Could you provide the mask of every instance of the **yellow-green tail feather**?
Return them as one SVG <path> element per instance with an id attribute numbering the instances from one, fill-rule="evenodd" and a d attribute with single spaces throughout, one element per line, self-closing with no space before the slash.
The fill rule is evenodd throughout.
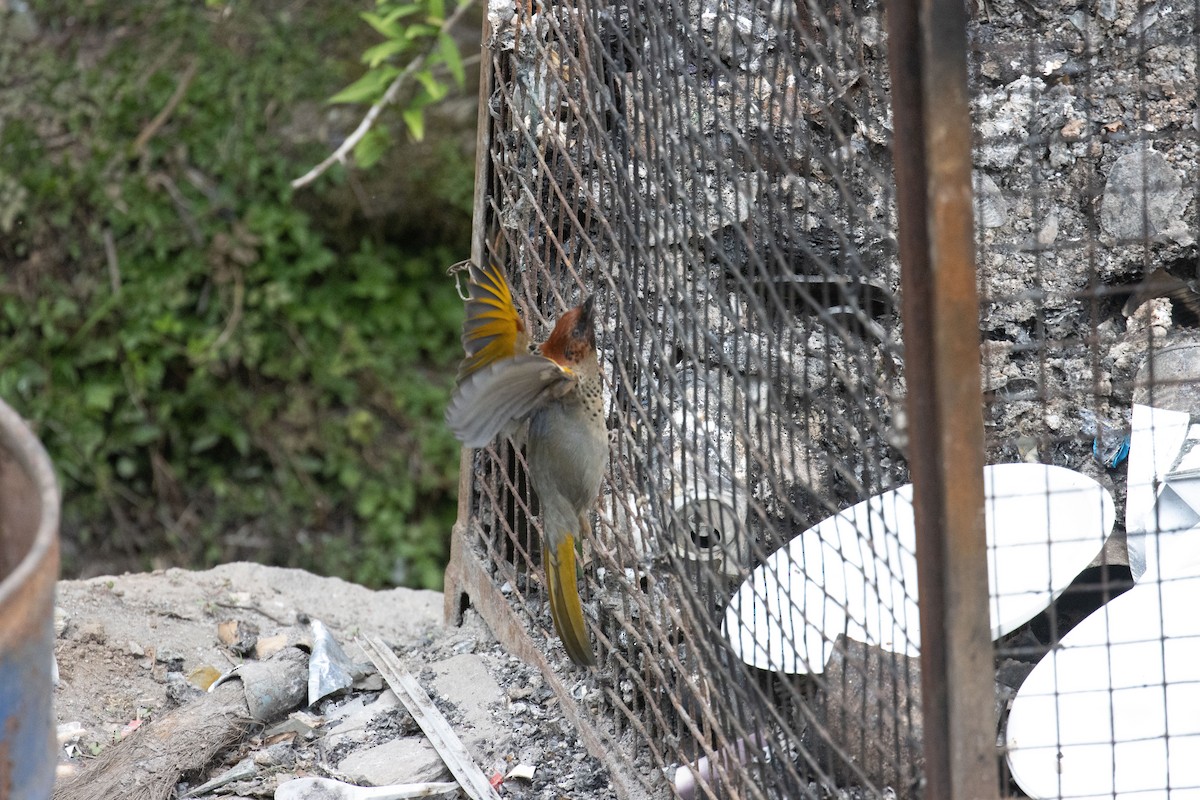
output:
<path id="1" fill-rule="evenodd" d="M 570 658 L 578 665 L 590 666 L 596 663 L 587 631 L 584 624 L 582 608 L 577 584 L 574 539 L 572 535 L 567 535 L 545 553 L 545 565 L 551 615 L 556 629 Z"/>

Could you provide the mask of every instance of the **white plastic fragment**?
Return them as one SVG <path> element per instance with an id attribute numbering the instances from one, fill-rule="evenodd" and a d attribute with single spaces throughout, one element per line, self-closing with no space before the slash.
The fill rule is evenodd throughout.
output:
<path id="1" fill-rule="evenodd" d="M 458 784 L 449 782 L 401 784 L 375 787 L 361 787 L 328 778 L 306 777 L 286 782 L 278 786 L 274 794 L 274 800 L 406 800 L 447 795 L 458 790 Z"/>
<path id="2" fill-rule="evenodd" d="M 518 779 L 531 781 L 536 771 L 536 767 L 532 765 L 520 763 L 515 766 L 505 775 L 505 779 Z"/>
<path id="3" fill-rule="evenodd" d="M 1126 523 L 1131 572 L 1135 581 L 1153 579 L 1158 573 L 1154 543 L 1160 532 L 1188 529 L 1200 522 L 1200 472 L 1195 461 L 1200 433 L 1191 423 L 1191 414 L 1134 403 L 1131 424 L 1126 511 Z"/>

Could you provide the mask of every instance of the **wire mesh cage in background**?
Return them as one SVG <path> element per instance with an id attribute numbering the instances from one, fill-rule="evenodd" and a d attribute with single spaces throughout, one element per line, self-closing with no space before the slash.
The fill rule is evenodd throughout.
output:
<path id="1" fill-rule="evenodd" d="M 593 751 L 605 757 L 620 796 L 807 798 L 919 796 L 923 769 L 916 538 L 909 474 L 886 28 L 882 4 L 868 0 L 814 4 L 731 0 L 555 5 L 493 0 L 486 11 L 475 258 L 500 265 L 534 338 L 545 338 L 558 314 L 594 294 L 611 458 L 577 568 L 599 666 L 573 669 L 550 625 L 538 513 L 522 450 L 506 441 L 467 454 L 446 601 L 457 611 L 465 594 L 509 647 L 540 666 Z M 1140 788 L 1196 789 L 1197 713 L 1200 689 L 1197 623 L 1167 606 L 1195 590 L 1189 537 L 1157 534 L 1200 522 L 1192 504 L 1189 413 L 1200 413 L 1200 294 L 1196 287 L 1196 9 L 1179 5 L 1067 4 L 1045 8 L 1001 0 L 976 7 L 969 25 L 976 148 L 975 190 L 983 362 L 988 560 L 1004 793 L 1038 797 L 1105 796 Z M 1126 671 L 1139 657 L 1163 668 L 1136 677 Z M 1130 766 L 1138 747 L 1163 760 Z"/>

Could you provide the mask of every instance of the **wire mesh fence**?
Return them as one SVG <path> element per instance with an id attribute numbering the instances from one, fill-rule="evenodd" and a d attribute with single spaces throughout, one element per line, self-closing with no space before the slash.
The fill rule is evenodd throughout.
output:
<path id="1" fill-rule="evenodd" d="M 461 588 L 515 650 L 539 661 L 627 796 L 787 798 L 919 796 L 923 772 L 919 618 L 893 179 L 891 102 L 883 5 L 869 0 L 816 4 L 719 0 L 541 5 L 492 0 L 486 18 L 476 262 L 499 265 L 533 340 L 544 340 L 562 313 L 594 295 L 610 457 L 576 568 L 597 668 L 573 668 L 550 622 L 541 519 L 520 434 L 468 455 L 455 559 L 448 574 L 448 603 Z M 969 24 L 983 370 L 990 627 L 994 638 L 1001 792 L 1012 796 L 1073 797 L 1200 788 L 1198 715 L 1200 629 L 1171 603 L 1200 597 L 1200 545 L 1159 530 L 1192 528 L 1189 412 L 1200 412 L 1200 294 L 1196 288 L 1196 7 L 1110 2 L 1045 7 L 1002 0 L 977 7 Z"/>
<path id="2" fill-rule="evenodd" d="M 1008 793 L 1036 797 L 1184 797 L 1200 792 L 1200 730 L 1194 714 L 1200 694 L 1200 629 L 1188 607 L 1200 586 L 1194 512 L 1189 511 L 1189 442 L 1180 433 L 1200 407 L 1195 299 L 1197 212 L 1197 6 L 1100 3 L 1045 9 L 995 3 L 975 28 L 976 187 L 988 460 L 1054 464 L 1091 476 L 1112 499 L 1114 515 L 1086 535 L 1083 525 L 1065 523 L 1046 529 L 1045 583 L 1063 593 L 1051 607 L 997 642 L 997 696 Z M 1077 560 L 1064 559 L 1072 538 L 1087 542 Z M 1065 507 L 1066 498 L 1048 495 L 1048 514 Z M 1096 533 L 1107 543 L 1097 556 Z"/>

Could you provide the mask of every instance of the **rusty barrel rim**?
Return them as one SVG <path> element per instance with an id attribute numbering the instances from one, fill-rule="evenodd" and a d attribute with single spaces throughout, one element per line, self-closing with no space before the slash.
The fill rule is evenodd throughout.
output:
<path id="1" fill-rule="evenodd" d="M 34 484 L 39 496 L 39 521 L 31 546 L 11 572 L 0 580 L 0 607 L 7 603 L 19 588 L 34 578 L 47 559 L 53 557 L 56 551 L 60 512 L 58 484 L 49 457 L 41 443 L 21 416 L 2 400 L 0 400 L 0 446 L 9 451 Z"/>

